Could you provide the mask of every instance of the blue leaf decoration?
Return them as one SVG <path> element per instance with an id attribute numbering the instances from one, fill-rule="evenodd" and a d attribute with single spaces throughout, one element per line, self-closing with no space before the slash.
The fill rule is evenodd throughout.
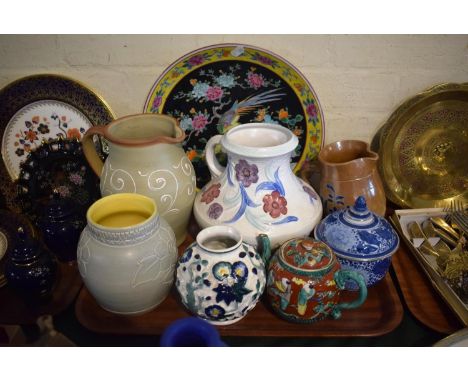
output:
<path id="1" fill-rule="evenodd" d="M 336 196 L 337 201 L 338 200 L 340 200 L 344 199 L 344 196 L 341 196 L 340 195 Z"/>
<path id="2" fill-rule="evenodd" d="M 327 184 L 326 187 L 332 191 L 335 192 L 335 191 L 332 185 L 331 184 Z"/>
<path id="3" fill-rule="evenodd" d="M 240 185 L 240 189 L 242 198 L 241 199 L 241 204 L 239 209 L 235 215 L 234 216 L 234 217 L 229 220 L 224 222 L 225 223 L 231 223 L 235 222 L 243 216 L 245 212 L 247 206 L 252 207 L 258 207 L 259 205 L 260 204 L 255 204 L 248 196 L 243 185 L 241 183 Z"/>
<path id="4" fill-rule="evenodd" d="M 274 175 L 275 179 L 275 182 L 269 181 L 260 183 L 256 188 L 256 193 L 262 190 L 269 191 L 277 191 L 280 195 L 284 197 L 285 195 L 285 191 L 281 181 L 278 174 L 279 170 L 279 166 Z"/>
<path id="5" fill-rule="evenodd" d="M 280 194 L 280 195 L 284 197 L 285 195 L 285 191 L 281 181 L 278 174 L 279 170 L 279 166 L 274 174 L 276 182 L 277 190 Z"/>
<path id="6" fill-rule="evenodd" d="M 250 207 L 257 207 L 260 205 L 255 203 L 248 197 L 247 192 L 246 193 L 244 186 L 241 184 L 240 183 L 240 188 L 243 201 L 244 202 Z"/>
<path id="7" fill-rule="evenodd" d="M 263 190 L 270 191 L 278 191 L 279 193 L 279 189 L 278 189 L 276 184 L 272 182 L 261 182 L 256 188 L 256 193 L 259 191 Z"/>
<path id="8" fill-rule="evenodd" d="M 271 223 L 274 225 L 278 225 L 287 223 L 292 222 L 298 221 L 299 219 L 297 217 L 293 216 L 288 216 L 279 221 Z"/>
<path id="9" fill-rule="evenodd" d="M 240 218 L 242 217 L 245 212 L 247 205 L 245 202 L 244 198 L 242 198 L 241 205 L 238 211 L 237 212 L 234 216 L 234 217 L 229 220 L 228 220 L 223 223 L 231 223 L 235 222 Z"/>

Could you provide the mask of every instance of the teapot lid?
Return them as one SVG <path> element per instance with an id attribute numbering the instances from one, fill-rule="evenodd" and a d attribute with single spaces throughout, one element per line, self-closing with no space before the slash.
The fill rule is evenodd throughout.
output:
<path id="1" fill-rule="evenodd" d="M 28 236 L 23 228 L 19 227 L 17 232 L 18 238 L 15 246 L 11 253 L 10 258 L 14 263 L 25 264 L 29 263 L 35 260 L 39 257 L 41 248 L 38 240 Z"/>
<path id="2" fill-rule="evenodd" d="M 359 196 L 352 207 L 342 210 L 335 211 L 329 215 L 318 224 L 315 230 L 315 235 L 316 239 L 321 240 L 328 244 L 339 257 L 355 260 L 375 260 L 384 258 L 390 256 L 395 252 L 399 245 L 399 240 L 398 236 L 387 220 L 368 210 L 365 198 L 363 196 Z"/>
<path id="3" fill-rule="evenodd" d="M 282 245 L 279 251 L 279 258 L 282 263 L 292 269 L 292 271 L 300 271 L 305 272 L 322 270 L 329 267 L 335 261 L 335 256 L 329 246 L 322 242 L 309 237 L 301 238 L 291 239 Z"/>

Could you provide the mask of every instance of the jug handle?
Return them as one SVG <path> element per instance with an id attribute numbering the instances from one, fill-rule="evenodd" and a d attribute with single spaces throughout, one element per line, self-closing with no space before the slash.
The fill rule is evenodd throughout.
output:
<path id="1" fill-rule="evenodd" d="M 355 271 L 347 270 L 339 270 L 334 274 L 334 279 L 339 289 L 344 289 L 346 280 L 354 280 L 358 284 L 359 288 L 359 295 L 355 301 L 338 303 L 333 309 L 331 313 L 334 319 L 340 318 L 341 314 L 341 309 L 353 309 L 358 307 L 363 304 L 367 297 L 367 289 L 364 277 L 359 273 Z"/>
<path id="2" fill-rule="evenodd" d="M 271 257 L 271 243 L 268 236 L 264 234 L 260 234 L 258 237 L 259 244 L 256 248 L 262 253 L 260 253 L 266 268 L 268 265 L 269 261 Z"/>
<path id="3" fill-rule="evenodd" d="M 208 167 L 212 178 L 218 178 L 221 176 L 225 169 L 218 161 L 215 154 L 214 149 L 215 145 L 219 144 L 222 138 L 222 135 L 216 135 L 211 137 L 206 144 L 206 152 L 205 156 Z"/>
<path id="4" fill-rule="evenodd" d="M 88 129 L 82 138 L 81 142 L 82 144 L 83 152 L 90 166 L 99 178 L 101 174 L 104 163 L 99 156 L 96 151 L 94 143 L 92 139 L 94 135 L 100 135 L 106 137 L 107 125 L 97 125 L 99 126 L 94 126 Z"/>

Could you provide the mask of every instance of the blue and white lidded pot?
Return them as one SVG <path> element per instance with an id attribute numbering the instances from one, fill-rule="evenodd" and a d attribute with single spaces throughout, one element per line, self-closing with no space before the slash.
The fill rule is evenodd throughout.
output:
<path id="1" fill-rule="evenodd" d="M 336 254 L 343 269 L 353 270 L 359 272 L 364 276 L 368 288 L 385 277 L 391 262 L 391 258 L 399 246 L 399 237 L 390 224 L 384 218 L 377 215 L 368 210 L 364 196 L 359 196 L 352 207 L 349 207 L 345 210 L 338 210 L 329 215 L 318 224 L 315 230 L 315 238 L 328 244 Z M 345 288 L 351 290 L 358 290 L 357 284 L 353 281 L 347 281 Z"/>

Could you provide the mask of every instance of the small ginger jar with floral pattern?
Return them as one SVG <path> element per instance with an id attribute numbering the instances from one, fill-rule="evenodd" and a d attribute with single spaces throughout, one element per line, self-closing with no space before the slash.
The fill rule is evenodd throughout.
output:
<path id="1" fill-rule="evenodd" d="M 225 325 L 232 324 L 242 319 L 251 310 L 255 307 L 263 292 L 266 284 L 266 272 L 264 260 L 270 256 L 270 244 L 267 235 L 259 235 L 259 244 L 262 248 L 261 254 L 251 245 L 243 242 L 240 233 L 235 228 L 228 226 L 214 226 L 202 230 L 197 236 L 196 241 L 187 248 L 179 259 L 176 266 L 176 288 L 185 307 L 193 314 L 215 325 Z"/>
<path id="2" fill-rule="evenodd" d="M 196 196 L 194 206 L 194 215 L 199 225 L 204 228 L 215 225 L 231 225 L 240 231 L 245 241 L 255 246 L 256 237 L 260 234 L 267 234 L 274 249 L 283 242 L 294 237 L 308 236 L 322 217 L 322 205 L 320 199 L 314 189 L 295 175 L 291 169 L 291 156 L 298 145 L 298 138 L 288 129 L 279 125 L 263 123 L 250 123 L 234 127 L 222 136 L 218 135 L 211 138 L 206 145 L 206 159 L 212 179 Z M 221 166 L 215 155 L 215 147 L 218 143 L 227 154 L 228 160 L 226 167 Z"/>

